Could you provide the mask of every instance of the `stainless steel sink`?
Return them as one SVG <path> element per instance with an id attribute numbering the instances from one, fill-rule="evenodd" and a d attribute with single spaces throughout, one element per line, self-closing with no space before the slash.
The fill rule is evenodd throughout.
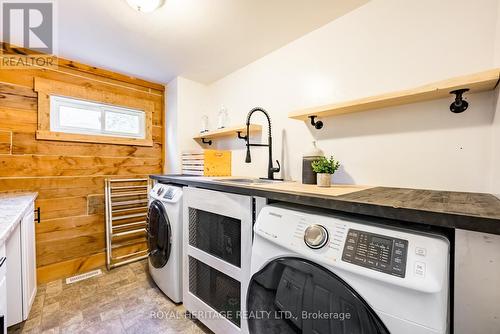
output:
<path id="1" fill-rule="evenodd" d="M 267 179 L 247 178 L 235 178 L 233 179 L 222 179 L 218 181 L 223 182 L 239 183 L 246 184 L 264 184 L 275 183 L 284 182 L 281 180 L 271 180 Z"/>

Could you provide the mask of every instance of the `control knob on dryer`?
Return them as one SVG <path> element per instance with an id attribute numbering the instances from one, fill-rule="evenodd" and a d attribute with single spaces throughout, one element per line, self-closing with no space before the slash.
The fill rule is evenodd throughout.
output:
<path id="1" fill-rule="evenodd" d="M 304 241 L 307 246 L 313 249 L 319 249 L 323 247 L 327 244 L 328 240 L 328 231 L 324 226 L 316 224 L 308 226 L 305 231 L 304 236 Z"/>

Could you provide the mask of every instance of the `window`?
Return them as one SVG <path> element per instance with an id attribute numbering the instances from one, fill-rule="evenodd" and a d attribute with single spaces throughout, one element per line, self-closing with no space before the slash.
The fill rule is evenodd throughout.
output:
<path id="1" fill-rule="evenodd" d="M 100 135 L 118 137 L 145 139 L 146 133 L 146 115 L 144 111 L 120 107 L 77 99 L 51 95 L 50 98 L 50 131 L 75 134 Z"/>
<path id="2" fill-rule="evenodd" d="M 92 143 L 151 147 L 154 145 L 153 136 L 154 123 L 153 119 L 156 109 L 155 102 L 148 93 L 120 90 L 120 92 L 85 85 L 77 85 L 43 78 L 35 77 L 34 84 L 34 89 L 38 94 L 38 118 L 36 136 L 36 140 L 48 140 L 69 142 Z"/>

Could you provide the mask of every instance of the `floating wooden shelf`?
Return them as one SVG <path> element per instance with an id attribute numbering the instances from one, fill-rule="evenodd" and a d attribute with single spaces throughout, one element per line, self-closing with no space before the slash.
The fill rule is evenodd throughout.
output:
<path id="1" fill-rule="evenodd" d="M 246 135 L 246 125 L 238 125 L 240 126 L 225 127 L 227 128 L 219 129 L 202 133 L 199 134 L 192 139 L 197 140 L 203 140 L 203 139 L 207 140 L 224 137 L 231 136 L 236 136 L 237 132 L 241 132 L 242 136 Z M 262 125 L 251 124 L 249 130 L 250 128 L 250 133 L 254 133 L 262 131 Z"/>
<path id="2" fill-rule="evenodd" d="M 411 89 L 358 99 L 350 101 L 326 105 L 312 108 L 304 109 L 290 113 L 289 118 L 306 121 L 312 116 L 320 117 L 324 117 L 383 108 L 449 97 L 451 98 L 455 96 L 450 94 L 450 92 L 458 89 L 468 88 L 470 93 L 485 91 L 494 89 L 498 83 L 500 78 L 500 69 L 496 69 L 446 80 Z"/>

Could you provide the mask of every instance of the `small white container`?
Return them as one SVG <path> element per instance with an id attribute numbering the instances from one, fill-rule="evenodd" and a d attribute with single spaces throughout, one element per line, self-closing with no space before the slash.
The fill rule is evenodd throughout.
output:
<path id="1" fill-rule="evenodd" d="M 218 114 L 218 124 L 217 128 L 220 129 L 222 129 L 226 127 L 227 126 L 228 118 L 228 113 L 227 109 L 223 104 Z"/>
<path id="2" fill-rule="evenodd" d="M 200 133 L 208 132 L 209 131 L 208 126 L 209 128 L 209 120 L 207 115 L 203 115 L 201 119 L 201 126 Z"/>
<path id="3" fill-rule="evenodd" d="M 330 187 L 331 185 L 331 180 L 332 174 L 324 173 L 318 173 L 317 176 L 317 185 L 320 187 Z"/>

